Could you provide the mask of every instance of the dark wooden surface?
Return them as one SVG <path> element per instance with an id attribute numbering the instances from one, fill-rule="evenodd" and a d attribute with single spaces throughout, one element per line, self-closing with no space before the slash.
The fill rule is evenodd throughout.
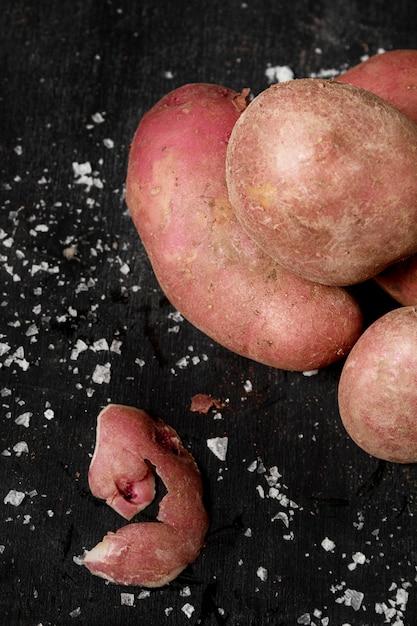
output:
<path id="1" fill-rule="evenodd" d="M 249 86 L 255 94 L 268 86 L 267 67 L 289 66 L 297 78 L 328 70 L 338 72 L 380 49 L 417 48 L 417 16 L 415 0 L 362 2 L 330 0 L 176 2 L 111 0 L 42 1 L 2 0 L 0 24 L 0 453 L 0 623 L 11 626 L 151 624 L 363 626 L 417 624 L 416 577 L 416 467 L 385 464 L 363 453 L 347 438 L 338 416 L 336 394 L 341 363 L 312 376 L 269 369 L 225 351 L 175 315 L 156 282 L 125 207 L 124 186 L 129 142 L 143 112 L 169 90 L 188 82 L 215 82 L 239 89 Z M 175 427 L 200 464 L 211 525 L 201 558 L 167 588 L 149 591 L 108 584 L 75 563 L 74 558 L 125 522 L 88 492 L 87 473 L 94 445 L 96 415 L 108 401 L 139 406 Z M 367 320 L 395 305 L 369 284 L 359 289 Z M 225 409 L 202 416 L 189 411 L 194 393 L 207 393 L 225 403 Z M 208 438 L 228 437 L 227 460 L 221 461 L 207 447 Z M 76 163 L 92 165 L 86 178 L 80 178 Z M 12 496 L 20 493 L 24 499 L 18 505 Z M 281 476 L 272 480 L 275 466 Z"/>

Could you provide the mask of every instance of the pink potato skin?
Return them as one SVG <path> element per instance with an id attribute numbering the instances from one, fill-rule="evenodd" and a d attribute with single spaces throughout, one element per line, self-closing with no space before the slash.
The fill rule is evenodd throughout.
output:
<path id="1" fill-rule="evenodd" d="M 417 252 L 417 125 L 396 109 L 377 96 L 359 87 L 331 80 L 311 79 L 298 79 L 270 86 L 256 97 L 242 114 L 233 129 L 227 152 L 227 181 L 231 202 L 244 229 L 269 254 L 286 267 L 307 279 L 334 285 L 351 285 L 362 282 L 374 276 L 390 264 Z"/>
<path id="2" fill-rule="evenodd" d="M 338 397 L 340 416 L 348 434 L 363 450 L 378 458 L 397 463 L 417 463 L 417 307 L 411 306 L 394 309 L 378 319 L 364 332 L 349 354 L 343 367 L 339 382 Z"/>
<path id="3" fill-rule="evenodd" d="M 242 229 L 231 208 L 226 184 L 225 165 L 227 144 L 233 127 L 246 105 L 244 97 L 225 87 L 203 83 L 185 85 L 164 96 L 141 120 L 131 146 L 126 185 L 126 200 L 134 223 L 149 257 L 158 282 L 170 302 L 196 327 L 220 344 L 238 354 L 276 368 L 302 371 L 324 367 L 347 354 L 362 330 L 362 315 L 358 304 L 346 290 L 315 284 L 295 276 L 291 271 L 283 268 L 262 251 Z"/>
<path id="4" fill-rule="evenodd" d="M 140 585 L 148 587 L 161 587 L 177 577 L 185 567 L 196 560 L 204 544 L 209 523 L 209 519 L 203 502 L 203 486 L 199 469 L 192 455 L 183 445 L 176 431 L 161 420 L 154 420 L 143 410 L 123 405 L 109 404 L 98 415 L 96 448 L 89 469 L 89 484 L 93 495 L 102 499 L 124 517 L 129 520 L 151 502 L 155 496 L 153 472 L 157 474 L 167 489 L 160 502 L 156 522 L 135 522 L 120 528 L 115 532 L 108 532 L 94 548 L 84 554 L 82 561 L 91 573 L 120 585 Z M 150 482 L 149 469 L 153 477 Z"/>
<path id="5" fill-rule="evenodd" d="M 365 89 L 384 99 L 412 120 L 417 124 L 417 50 L 409 49 L 398 49 L 374 55 L 338 76 L 335 80 L 341 82 L 352 84 Z"/>
<path id="6" fill-rule="evenodd" d="M 413 122 L 417 123 L 417 50 L 411 49 L 398 49 L 375 55 L 348 70 L 339 76 L 336 80 L 359 86 L 381 97 L 409 117 Z M 417 304 L 417 255 L 394 264 L 375 277 L 375 281 L 398 302 L 404 306 Z"/>
<path id="7" fill-rule="evenodd" d="M 390 266 L 385 270 L 374 278 L 375 282 L 386 292 L 399 303 L 404 306 L 417 305 L 417 254 L 412 256 Z"/>

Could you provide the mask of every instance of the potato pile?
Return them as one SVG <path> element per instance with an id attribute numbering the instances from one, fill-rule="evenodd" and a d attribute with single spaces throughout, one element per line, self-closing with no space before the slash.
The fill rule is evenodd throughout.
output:
<path id="1" fill-rule="evenodd" d="M 158 282 L 170 302 L 197 328 L 230 350 L 271 367 L 300 371 L 320 369 L 346 356 L 339 387 L 340 414 L 347 431 L 362 448 L 378 457 L 399 462 L 417 461 L 417 425 L 417 361 L 410 358 L 411 352 L 417 354 L 417 50 L 398 50 L 374 56 L 334 80 L 298 79 L 269 87 L 250 102 L 247 89 L 240 94 L 224 86 L 202 83 L 185 84 L 166 95 L 141 119 L 131 145 L 126 184 L 126 199 L 133 221 L 149 257 Z M 364 329 L 361 309 L 351 292 L 351 286 L 373 279 L 401 305 L 377 323 L 382 330 Z M 404 385 L 408 390 L 407 400 L 402 402 Z"/>

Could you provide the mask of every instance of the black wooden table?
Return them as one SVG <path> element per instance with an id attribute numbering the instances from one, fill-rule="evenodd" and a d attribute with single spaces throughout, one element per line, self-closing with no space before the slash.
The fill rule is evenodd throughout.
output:
<path id="1" fill-rule="evenodd" d="M 159 289 L 124 203 L 124 186 L 129 144 L 141 115 L 169 90 L 188 82 L 212 82 L 257 93 L 287 72 L 297 77 L 334 75 L 380 49 L 417 48 L 417 14 L 415 1 L 277 0 L 183 1 L 74 0 L 48 1 L 2 0 L 0 23 L 0 455 L 0 622 L 8 626 L 197 624 L 218 625 L 414 626 L 417 622 L 416 467 L 383 463 L 359 450 L 346 435 L 337 411 L 337 386 L 341 362 L 312 376 L 270 369 L 228 352 L 197 331 L 174 310 Z M 148 590 L 107 584 L 76 563 L 77 557 L 125 521 L 89 493 L 87 473 L 94 445 L 96 416 L 108 401 L 139 406 L 175 427 L 201 467 L 211 524 L 202 556 L 166 589 Z M 396 305 L 369 284 L 359 289 L 367 321 Z M 225 405 L 201 415 L 190 411 L 191 397 L 197 393 L 210 394 Z M 219 436 L 228 444 L 225 460 L 216 457 L 208 443 Z"/>

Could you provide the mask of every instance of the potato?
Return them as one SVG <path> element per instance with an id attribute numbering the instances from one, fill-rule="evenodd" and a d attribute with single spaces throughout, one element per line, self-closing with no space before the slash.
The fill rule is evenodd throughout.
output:
<path id="1" fill-rule="evenodd" d="M 299 79 L 274 85 L 259 94 L 242 114 L 233 129 L 227 152 L 227 182 L 231 203 L 243 228 L 263 249 L 280 263 L 306 279 L 332 285 L 353 285 L 374 276 L 389 265 L 417 251 L 417 126 L 403 114 L 380 98 L 361 88 L 329 80 L 313 79 Z"/>
<path id="2" fill-rule="evenodd" d="M 353 348 L 344 364 L 339 382 L 338 397 L 340 416 L 348 434 L 363 450 L 378 458 L 399 463 L 417 463 L 417 306 L 397 308 L 380 317 L 367 328 Z"/>
<path id="3" fill-rule="evenodd" d="M 375 282 L 394 299 L 404 306 L 417 305 L 417 254 L 392 265 L 374 278 Z"/>
<path id="4" fill-rule="evenodd" d="M 409 49 L 398 49 L 375 55 L 348 70 L 336 78 L 336 80 L 361 87 L 379 96 L 401 111 L 416 123 L 417 121 L 417 50 Z"/>
<path id="5" fill-rule="evenodd" d="M 295 276 L 267 256 L 246 234 L 237 221 L 229 202 L 225 172 L 226 149 L 231 131 L 246 104 L 244 97 L 225 87 L 209 84 L 190 84 L 182 86 L 163 97 L 142 119 L 134 136 L 129 159 L 126 186 L 126 199 L 133 220 L 150 260 L 159 284 L 169 300 L 191 323 L 217 342 L 234 352 L 273 367 L 302 371 L 323 367 L 348 353 L 362 330 L 362 314 L 354 298 L 345 289 L 315 284 Z"/>
<path id="6" fill-rule="evenodd" d="M 340 75 L 336 80 L 352 84 L 364 88 L 381 97 L 401 111 L 417 124 L 417 50 L 409 49 L 398 49 L 375 55 Z M 375 277 L 376 282 L 399 303 L 405 306 L 417 304 L 417 256 L 413 256 L 392 265 L 383 272 Z"/>

